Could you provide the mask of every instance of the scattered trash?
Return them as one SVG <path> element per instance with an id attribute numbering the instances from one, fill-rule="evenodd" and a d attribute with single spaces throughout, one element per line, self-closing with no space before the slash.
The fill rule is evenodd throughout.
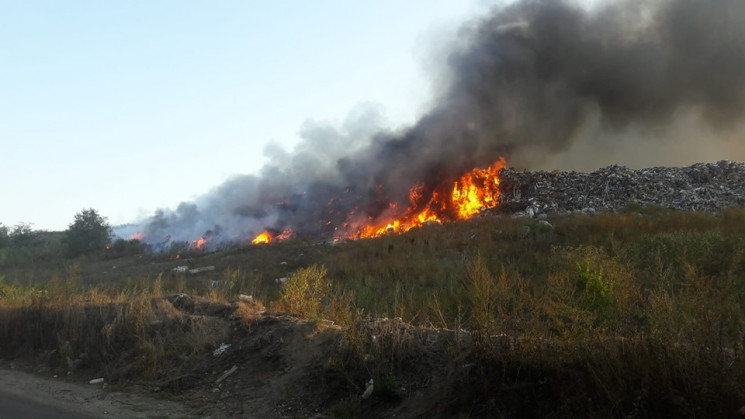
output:
<path id="1" fill-rule="evenodd" d="M 370 398 L 373 393 L 374 389 L 374 380 L 371 378 L 367 383 L 366 388 L 362 395 L 362 399 L 366 399 Z"/>
<path id="2" fill-rule="evenodd" d="M 216 357 L 217 357 L 221 355 L 225 352 L 227 351 L 227 350 L 231 345 L 232 344 L 221 343 L 219 347 L 213 351 L 213 356 Z"/>
<path id="3" fill-rule="evenodd" d="M 238 368 L 235 364 L 232 368 L 226 371 L 216 380 L 215 384 L 218 384 L 225 380 L 228 377 L 234 373 Z"/>
<path id="4" fill-rule="evenodd" d="M 104 382 L 104 378 L 97 378 L 89 381 L 89 384 L 94 384 L 92 385 L 98 384 L 102 384 Z"/>
<path id="5" fill-rule="evenodd" d="M 726 161 L 715 163 L 699 163 L 686 167 L 658 167 L 642 169 L 630 169 L 623 166 L 613 165 L 590 173 L 547 171 L 527 172 L 505 167 L 500 173 L 500 208 L 509 209 L 514 218 L 533 218 L 545 213 L 563 214 L 578 213 L 590 215 L 600 212 L 617 212 L 637 205 L 641 208 L 651 205 L 674 209 L 705 211 L 712 211 L 732 207 L 745 207 L 745 163 Z"/>
<path id="6" fill-rule="evenodd" d="M 184 265 L 181 266 L 173 267 L 172 272 L 181 273 L 185 273 L 189 270 L 188 266 Z"/>
<path id="7" fill-rule="evenodd" d="M 215 266 L 205 266 L 207 267 L 203 267 L 191 269 L 188 271 L 190 275 L 191 274 L 196 274 L 204 272 L 213 271 L 215 270 Z"/>
<path id="8" fill-rule="evenodd" d="M 238 300 L 245 303 L 250 303 L 254 302 L 254 300 L 252 296 L 243 294 L 241 294 L 238 296 Z"/>
<path id="9" fill-rule="evenodd" d="M 288 279 L 288 277 L 284 277 L 280 278 L 276 278 L 275 281 L 276 283 L 280 285 L 285 283 Z"/>

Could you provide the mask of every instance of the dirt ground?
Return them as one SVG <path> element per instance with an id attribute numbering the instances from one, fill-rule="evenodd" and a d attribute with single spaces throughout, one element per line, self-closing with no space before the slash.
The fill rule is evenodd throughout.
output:
<path id="1" fill-rule="evenodd" d="M 95 417 L 139 418 L 188 418 L 197 417 L 192 410 L 183 404 L 168 400 L 158 399 L 135 393 L 116 391 L 109 391 L 108 386 L 104 384 L 92 385 L 69 381 L 56 375 L 46 376 L 42 374 L 33 374 L 16 369 L 14 364 L 6 363 L 1 366 L 0 373 L 0 387 L 4 393 L 8 393 L 14 396 L 56 409 L 78 413 L 82 416 Z"/>
<path id="2" fill-rule="evenodd" d="M 343 343 L 341 329 L 329 322 L 312 322 L 291 314 L 259 312 L 249 321 L 235 316 L 236 304 L 198 302 L 178 308 L 186 315 L 209 319 L 226 332 L 224 341 L 213 350 L 168 361 L 167 367 L 155 377 L 148 379 L 124 374 L 105 376 L 89 368 L 67 373 L 65 368 L 52 369 L 41 364 L 0 363 L 0 386 L 32 397 L 42 403 L 61 406 L 86 415 L 133 418 L 317 418 L 340 417 L 419 417 L 424 413 L 433 411 L 433 382 L 441 381 L 431 371 L 445 372 L 440 368 L 431 369 L 433 364 L 410 362 L 403 369 L 387 362 L 378 365 L 411 372 L 396 376 L 381 397 L 376 396 L 363 399 L 367 381 L 379 372 L 373 371 L 372 364 L 349 370 L 348 365 L 341 366 L 340 347 Z M 370 357 L 379 360 L 394 352 L 403 354 L 405 347 L 391 352 L 400 342 L 437 341 L 438 337 L 395 321 L 375 321 L 377 330 L 364 330 L 365 339 L 375 336 L 370 344 Z M 125 371 L 129 361 L 123 360 L 112 371 Z M 104 378 L 104 384 L 88 384 L 91 379 Z M 392 338 L 388 344 L 384 335 Z"/>

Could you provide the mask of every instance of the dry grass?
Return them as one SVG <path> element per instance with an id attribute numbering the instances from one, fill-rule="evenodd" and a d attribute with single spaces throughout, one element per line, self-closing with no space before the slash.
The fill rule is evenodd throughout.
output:
<path id="1" fill-rule="evenodd" d="M 552 228 L 531 220 L 515 220 L 505 217 L 482 217 L 465 223 L 416 229 L 404 235 L 352 242 L 336 246 L 300 240 L 201 256 L 200 263 L 217 265 L 215 272 L 196 278 L 154 272 L 149 276 L 92 286 L 80 276 L 89 266 L 73 266 L 41 283 L 6 276 L 0 282 L 0 350 L 3 357 L 37 356 L 66 368 L 72 364 L 107 370 L 112 374 L 139 376 L 156 379 L 177 363 L 215 348 L 226 335 L 226 322 L 218 316 L 202 316 L 182 311 L 162 297 L 186 291 L 218 308 L 245 292 L 258 298 L 231 305 L 230 313 L 248 327 L 265 309 L 258 301 L 271 301 L 270 310 L 294 312 L 314 320 L 332 319 L 342 326 L 344 339 L 340 352 L 326 364 L 330 382 L 356 396 L 345 400 L 345 411 L 361 408 L 359 397 L 368 378 L 377 382 L 375 396 L 394 401 L 430 368 L 450 384 L 446 392 L 455 415 L 459 406 L 474 406 L 468 416 L 640 417 L 671 416 L 731 416 L 745 401 L 745 211 L 733 209 L 714 214 L 650 211 L 643 214 L 612 214 L 551 219 Z M 290 277 L 281 287 L 274 278 Z"/>

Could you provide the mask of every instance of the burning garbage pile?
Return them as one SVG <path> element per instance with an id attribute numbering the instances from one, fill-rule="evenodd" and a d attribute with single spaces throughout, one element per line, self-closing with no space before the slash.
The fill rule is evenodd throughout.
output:
<path id="1" fill-rule="evenodd" d="M 500 209 L 529 217 L 539 213 L 606 212 L 616 212 L 633 203 L 644 206 L 653 205 L 674 209 L 701 211 L 712 211 L 732 207 L 745 207 L 745 163 L 728 161 L 721 161 L 717 163 L 699 163 L 685 167 L 660 167 L 635 169 L 614 165 L 589 173 L 550 171 L 529 172 L 506 168 L 500 172 L 501 182 Z"/>
<path id="2" fill-rule="evenodd" d="M 743 206 L 743 164 L 726 162 L 677 168 L 629 169 L 615 165 L 590 173 L 562 172 L 523 172 L 502 168 L 505 164 L 532 169 L 548 167 L 562 155 L 572 161 L 591 161 L 616 155 L 612 150 L 622 150 L 627 156 L 611 162 L 645 166 L 639 157 L 654 156 L 653 164 L 676 165 L 683 161 L 730 159 L 745 160 L 745 24 L 745 4 L 742 0 L 674 1 L 617 0 L 588 7 L 585 2 L 519 0 L 491 10 L 488 14 L 464 25 L 435 75 L 435 96 L 417 120 L 406 126 L 386 127 L 375 118 L 359 114 L 338 127 L 309 124 L 300 131 L 301 140 L 292 151 L 267 146 L 267 164 L 255 175 L 237 175 L 199 197 L 115 231 L 118 237 L 137 237 L 156 251 L 171 250 L 177 242 L 190 251 L 205 251 L 232 244 L 271 243 L 296 236 L 329 239 L 355 239 L 402 233 L 417 226 L 462 220 L 493 208 L 508 212 L 617 211 L 632 202 L 673 208 L 708 211 L 731 206 Z M 651 152 L 654 145 L 670 151 L 664 155 Z"/>

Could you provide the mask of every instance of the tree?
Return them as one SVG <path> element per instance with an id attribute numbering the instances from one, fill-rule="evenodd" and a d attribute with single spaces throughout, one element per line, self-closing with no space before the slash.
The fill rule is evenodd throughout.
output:
<path id="1" fill-rule="evenodd" d="M 83 211 L 75 215 L 74 221 L 69 226 L 64 239 L 68 254 L 73 257 L 105 249 L 106 247 L 110 245 L 112 233 L 111 228 L 106 218 L 99 215 L 97 211 L 93 209 L 84 209 Z"/>
<path id="2" fill-rule="evenodd" d="M 1 224 L 0 222 L 0 248 L 6 247 L 10 242 L 9 231 L 8 227 Z"/>
<path id="3" fill-rule="evenodd" d="M 36 241 L 38 234 L 32 229 L 31 224 L 27 223 L 18 223 L 9 234 L 9 238 L 13 246 L 18 247 L 28 246 L 32 244 Z"/>

